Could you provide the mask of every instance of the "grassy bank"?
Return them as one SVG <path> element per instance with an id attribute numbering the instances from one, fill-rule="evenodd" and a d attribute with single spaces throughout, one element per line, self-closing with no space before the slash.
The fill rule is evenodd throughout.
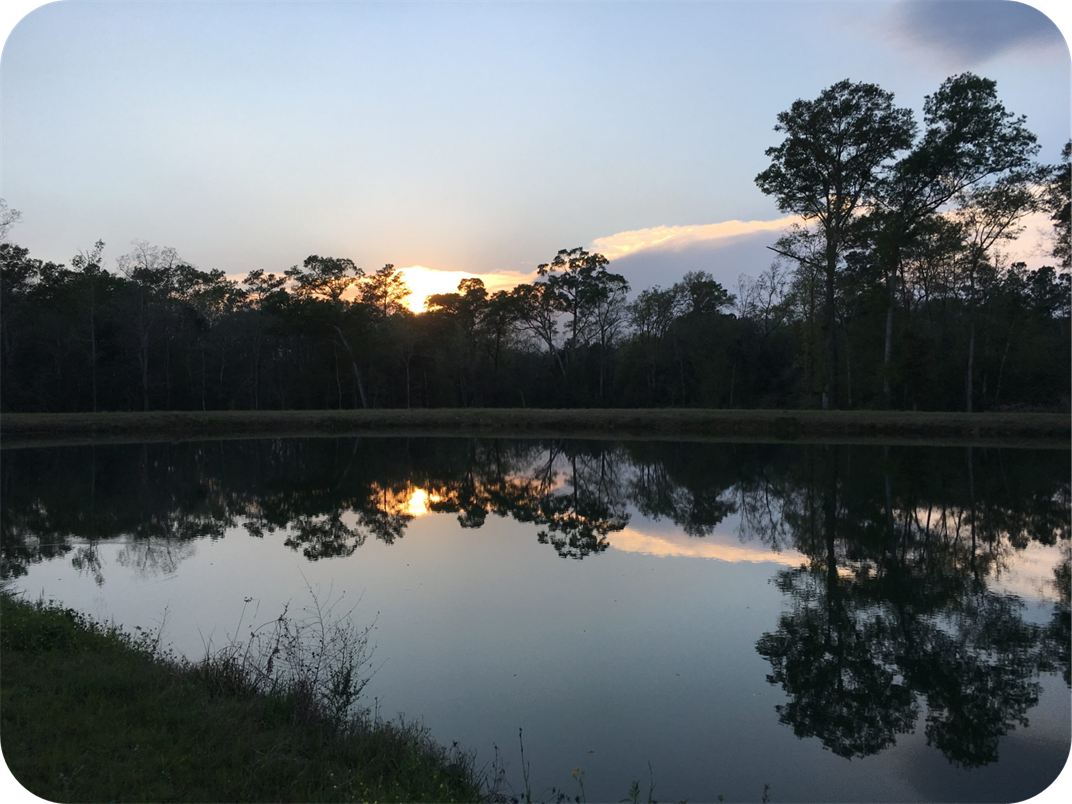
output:
<path id="1" fill-rule="evenodd" d="M 0 594 L 0 734 L 4 758 L 16 779 L 37 796 L 54 801 L 470 801 L 481 799 L 481 784 L 466 756 L 437 747 L 420 729 L 333 710 L 297 679 L 266 689 L 240 670 L 234 653 L 223 653 L 198 663 L 183 662 L 161 653 L 150 637 L 130 635 L 60 607 L 16 600 Z"/>
<path id="2" fill-rule="evenodd" d="M 878 411 L 761 411 L 685 409 L 419 409 L 387 410 L 158 412 L 138 413 L 3 414 L 0 418 L 0 444 L 14 446 L 58 440 L 106 440 L 118 438 L 177 438 L 279 435 L 411 434 L 516 437 L 572 436 L 577 437 L 705 438 L 755 440 L 828 440 L 973 441 L 1010 442 L 1067 447 L 1072 433 L 1069 415 L 1046 413 L 981 413 Z"/>
<path id="3" fill-rule="evenodd" d="M 351 647 L 362 653 L 367 634 L 337 620 L 319 632 L 320 617 L 296 621 L 285 612 L 266 629 L 255 629 L 247 644 L 233 643 L 198 662 L 184 661 L 159 648 L 159 634 L 127 632 L 54 603 L 30 602 L 0 589 L 0 742 L 9 771 L 28 791 L 46 800 L 69 802 L 341 802 L 398 801 L 584 804 L 584 774 L 579 767 L 572 772 L 579 796 L 551 787 L 534 798 L 521 742 L 523 785 L 520 793 L 505 794 L 505 769 L 499 757 L 478 772 L 470 755 L 440 746 L 418 725 L 382 721 L 348 705 L 364 683 L 345 672 Z M 643 798 L 640 780 L 633 781 L 624 802 L 655 804 L 653 776 Z M 299 673 L 272 672 L 272 663 L 299 668 Z M 329 657 L 322 675 L 311 668 L 321 656 Z"/>

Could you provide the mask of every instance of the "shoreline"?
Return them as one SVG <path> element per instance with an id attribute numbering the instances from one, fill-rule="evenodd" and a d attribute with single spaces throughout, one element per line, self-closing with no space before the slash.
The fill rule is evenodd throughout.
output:
<path id="1" fill-rule="evenodd" d="M 964 413 L 960 412 L 659 409 L 527 409 L 394 409 L 294 411 L 202 411 L 75 413 L 7 413 L 0 415 L 0 448 L 155 440 L 196 440 L 208 438 L 331 436 L 353 435 L 529 438 L 564 438 L 805 442 L 898 443 L 928 445 L 981 445 L 1068 448 L 1072 439 L 1072 416 L 1059 413 Z"/>
<path id="2" fill-rule="evenodd" d="M 52 602 L 32 601 L 0 588 L 0 660 L 4 759 L 15 781 L 33 795 L 52 801 L 493 801 L 494 791 L 486 787 L 487 775 L 475 767 L 473 755 L 441 745 L 418 723 L 383 721 L 366 710 L 351 707 L 364 682 L 346 675 L 345 708 L 323 694 L 324 682 L 313 665 L 304 665 L 291 676 L 266 676 L 261 664 L 245 662 L 249 648 L 237 642 L 196 662 L 180 658 L 159 645 L 159 633 L 131 632 Z M 328 672 L 351 667 L 347 645 L 335 637 L 328 644 Z M 363 632 L 355 632 L 356 641 L 363 646 Z"/>

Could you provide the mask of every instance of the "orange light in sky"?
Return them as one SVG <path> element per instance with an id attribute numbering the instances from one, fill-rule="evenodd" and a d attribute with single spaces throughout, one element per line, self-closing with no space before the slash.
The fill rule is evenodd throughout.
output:
<path id="1" fill-rule="evenodd" d="M 509 271 L 478 275 L 462 271 L 439 270 L 420 265 L 415 265 L 399 269 L 411 293 L 406 302 L 409 309 L 415 313 L 424 312 L 426 299 L 430 295 L 456 292 L 460 281 L 467 278 L 478 278 L 483 281 L 489 294 L 501 289 L 509 289 L 522 282 L 530 281 L 533 276 Z"/>
<path id="2" fill-rule="evenodd" d="M 426 298 L 430 295 L 456 292 L 459 281 L 476 275 L 459 271 L 449 271 L 437 270 L 420 265 L 415 265 L 399 269 L 411 293 L 406 302 L 409 309 L 415 313 L 424 311 Z"/>

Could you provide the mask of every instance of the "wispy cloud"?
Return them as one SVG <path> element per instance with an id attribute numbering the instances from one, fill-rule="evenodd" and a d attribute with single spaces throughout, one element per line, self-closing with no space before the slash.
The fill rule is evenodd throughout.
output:
<path id="1" fill-rule="evenodd" d="M 1023 3 L 1004 0 L 913 0 L 896 4 L 889 13 L 890 30 L 903 41 L 924 49 L 945 60 L 979 64 L 1010 51 L 1024 50 L 1053 45 L 1065 45 L 1063 36 L 1055 24 L 1041 11 Z"/>
<path id="2" fill-rule="evenodd" d="M 721 240 L 728 244 L 738 238 L 760 232 L 778 232 L 799 220 L 795 215 L 771 221 L 744 221 L 734 220 L 708 224 L 677 226 L 661 226 L 621 232 L 594 240 L 590 246 L 591 250 L 599 252 L 611 260 L 633 255 L 646 250 L 654 249 L 675 251 L 686 249 L 701 244 L 705 246 L 717 246 Z"/>

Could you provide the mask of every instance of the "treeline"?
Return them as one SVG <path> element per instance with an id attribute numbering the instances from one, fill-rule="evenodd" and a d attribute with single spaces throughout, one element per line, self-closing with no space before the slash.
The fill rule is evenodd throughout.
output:
<path id="1" fill-rule="evenodd" d="M 1069 145 L 1059 166 L 1037 165 L 1035 137 L 997 99 L 995 82 L 967 74 L 949 79 L 926 103 L 922 134 L 908 109 L 894 108 L 892 95 L 873 85 L 843 82 L 779 115 L 777 129 L 787 135 L 756 183 L 804 221 L 772 246 L 777 258 L 759 278 L 743 277 L 733 294 L 706 272 L 691 272 L 670 288 L 631 289 L 603 255 L 567 249 L 539 268 L 536 281 L 491 294 L 478 278 L 462 280 L 456 292 L 429 296 L 422 314 L 409 312 L 404 278 L 391 264 L 367 275 L 349 259 L 315 256 L 279 274 L 257 269 L 240 281 L 190 265 L 174 250 L 139 241 L 107 271 L 102 241 L 71 259 L 69 266 L 43 261 L 11 242 L 0 245 L 0 408 L 5 411 L 296 409 L 403 407 L 599 407 L 677 406 L 760 408 L 832 407 L 967 410 L 1070 408 Z M 1041 209 L 1053 215 L 1055 265 L 1035 271 L 1004 261 L 999 248 L 1020 232 L 1024 216 Z M 3 235 L 19 216 L 5 207 L 0 212 Z"/>

